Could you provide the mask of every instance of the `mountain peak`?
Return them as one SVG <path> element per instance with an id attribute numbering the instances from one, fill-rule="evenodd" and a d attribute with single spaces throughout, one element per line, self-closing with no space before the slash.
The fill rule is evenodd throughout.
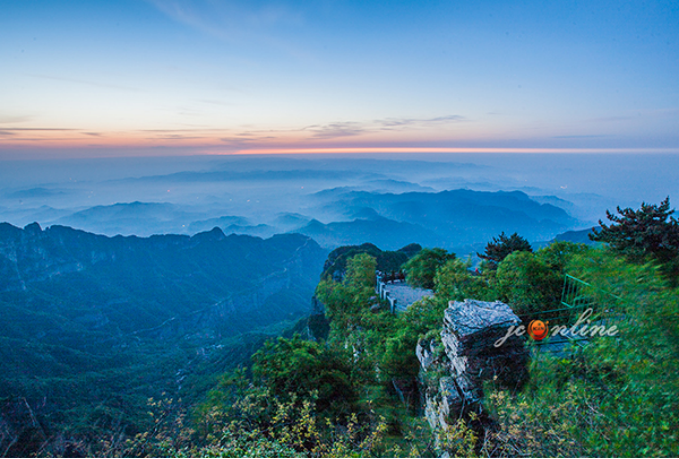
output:
<path id="1" fill-rule="evenodd" d="M 41 233 L 42 232 L 42 228 L 41 227 L 37 222 L 32 222 L 34 223 L 29 224 L 24 227 L 24 231 L 27 233 L 32 235 Z"/>
<path id="2" fill-rule="evenodd" d="M 217 226 L 215 226 L 212 230 L 195 234 L 192 239 L 196 238 L 200 240 L 220 241 L 226 238 L 225 234 L 222 229 Z"/>

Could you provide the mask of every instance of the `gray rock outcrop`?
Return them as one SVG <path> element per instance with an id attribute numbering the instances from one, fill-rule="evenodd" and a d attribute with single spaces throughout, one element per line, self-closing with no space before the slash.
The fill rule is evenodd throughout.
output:
<path id="1" fill-rule="evenodd" d="M 506 335 L 509 327 L 519 325 L 521 321 L 506 304 L 499 302 L 486 302 L 468 299 L 463 302 L 450 302 L 445 312 L 440 339 L 419 340 L 416 352 L 421 364 L 421 381 L 424 387 L 425 414 L 433 429 L 445 428 L 469 410 L 479 409 L 483 393 L 482 388 L 484 380 L 492 380 L 501 387 L 516 388 L 525 380 L 528 354 L 520 337 L 512 336 L 498 346 L 494 344 Z"/>

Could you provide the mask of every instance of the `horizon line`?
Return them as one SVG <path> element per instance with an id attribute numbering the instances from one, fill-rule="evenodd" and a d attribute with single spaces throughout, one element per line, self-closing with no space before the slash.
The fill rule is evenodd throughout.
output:
<path id="1" fill-rule="evenodd" d="M 385 147 L 307 147 L 305 148 L 266 148 L 244 149 L 233 151 L 223 151 L 205 150 L 200 154 L 213 155 L 265 155 L 288 154 L 336 154 L 383 153 L 527 153 L 531 154 L 542 153 L 679 153 L 679 148 L 554 148 L 542 148 L 530 147 L 526 148 L 512 147 Z"/>
<path id="2" fill-rule="evenodd" d="M 80 159 L 148 157 L 243 156 L 292 155 L 353 155 L 407 154 L 411 155 L 426 154 L 618 154 L 679 154 L 679 147 L 671 148 L 596 148 L 586 147 L 580 148 L 492 147 L 330 147 L 222 149 L 210 147 L 188 149 L 178 148 L 168 148 L 108 147 L 74 148 L 6 149 L 0 148 L 0 162 L 6 161 L 50 159 L 55 160 Z"/>

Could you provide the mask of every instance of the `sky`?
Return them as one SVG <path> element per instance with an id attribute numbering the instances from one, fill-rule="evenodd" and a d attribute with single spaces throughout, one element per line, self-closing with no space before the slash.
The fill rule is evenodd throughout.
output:
<path id="1" fill-rule="evenodd" d="M 0 0 L 0 158 L 97 156 L 376 151 L 679 151 L 679 2 L 673 1 L 361 1 L 319 0 L 315 1 L 125 0 L 108 1 Z"/>

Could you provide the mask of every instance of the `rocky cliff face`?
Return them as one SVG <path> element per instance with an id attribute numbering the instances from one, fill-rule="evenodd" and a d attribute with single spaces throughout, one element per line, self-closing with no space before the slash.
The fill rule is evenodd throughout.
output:
<path id="1" fill-rule="evenodd" d="M 499 385 L 514 388 L 521 384 L 526 375 L 527 352 L 520 338 L 513 336 L 496 348 L 495 343 L 506 334 L 509 326 L 519 324 L 520 320 L 505 303 L 497 302 L 485 302 L 472 300 L 462 302 L 451 302 L 445 312 L 441 336 L 419 342 L 416 351 L 421 364 L 421 382 L 424 396 L 425 414 L 433 429 L 445 428 L 470 410 L 479 410 L 482 397 L 482 385 L 485 380 L 494 380 Z"/>
<path id="2" fill-rule="evenodd" d="M 37 223 L 21 229 L 2 222 L 0 226 L 0 314 L 4 319 L 0 327 L 0 338 L 37 339 L 44 343 L 87 351 L 135 344 L 140 339 L 187 339 L 199 343 L 248 331 L 307 313 L 310 308 L 310 300 L 327 252 L 306 236 L 292 234 L 276 236 L 266 240 L 248 236 L 226 236 L 219 228 L 192 236 L 164 235 L 145 238 L 116 236 L 111 238 L 60 226 L 53 226 L 43 230 Z"/>

